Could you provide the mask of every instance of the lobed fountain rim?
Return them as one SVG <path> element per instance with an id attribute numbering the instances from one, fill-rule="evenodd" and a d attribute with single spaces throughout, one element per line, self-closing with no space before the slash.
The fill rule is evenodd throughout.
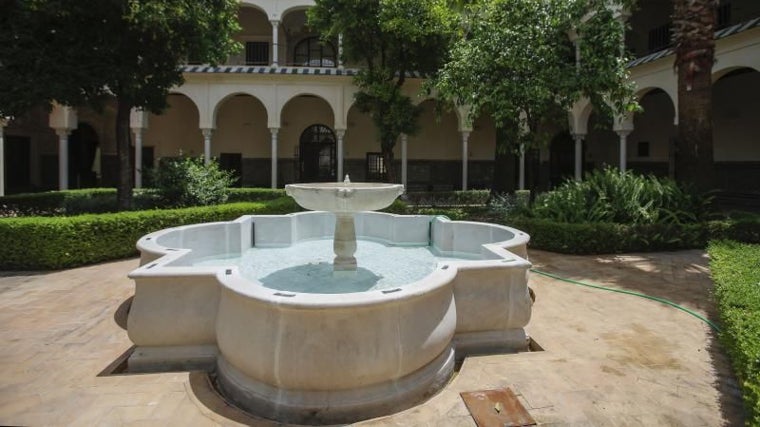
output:
<path id="1" fill-rule="evenodd" d="M 454 223 L 484 224 L 492 227 L 505 229 L 513 235 L 512 239 L 480 245 L 500 258 L 496 259 L 451 261 L 440 265 L 428 275 L 415 281 L 403 284 L 395 288 L 345 293 L 308 293 L 278 290 L 266 287 L 258 280 L 246 278 L 240 272 L 237 266 L 231 265 L 209 266 L 180 266 L 168 265 L 190 254 L 193 249 L 165 247 L 157 242 L 162 235 L 205 225 L 227 224 L 244 221 L 259 215 L 245 215 L 235 220 L 185 225 L 160 230 L 146 235 L 138 240 L 137 246 L 140 251 L 146 250 L 160 255 L 157 259 L 141 266 L 129 273 L 130 279 L 149 279 L 208 276 L 214 276 L 223 287 L 240 295 L 268 304 L 274 303 L 290 309 L 303 310 L 320 310 L 326 308 L 347 308 L 385 304 L 422 296 L 438 288 L 446 286 L 454 281 L 460 269 L 474 269 L 491 267 L 510 268 L 517 266 L 530 267 L 530 262 L 509 250 L 513 246 L 527 243 L 530 236 L 519 230 L 499 224 L 465 221 L 452 221 L 444 216 L 426 215 L 411 215 L 435 218 Z M 295 216 L 331 213 L 324 211 L 309 211 L 274 216 Z M 372 211 L 371 215 L 385 215 L 395 217 L 409 216 Z M 390 243 L 381 239 L 376 241 Z"/>

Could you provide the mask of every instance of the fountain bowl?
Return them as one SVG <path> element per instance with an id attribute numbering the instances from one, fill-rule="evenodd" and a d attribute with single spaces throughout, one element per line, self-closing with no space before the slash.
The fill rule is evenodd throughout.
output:
<path id="1" fill-rule="evenodd" d="M 339 213 L 347 213 L 365 211 L 373 211 L 382 209 L 392 204 L 395 199 L 405 191 L 402 184 L 337 182 L 335 183 L 317 183 L 289 184 L 285 186 L 286 194 L 294 198 L 299 205 L 309 210 L 334 212 Z"/>

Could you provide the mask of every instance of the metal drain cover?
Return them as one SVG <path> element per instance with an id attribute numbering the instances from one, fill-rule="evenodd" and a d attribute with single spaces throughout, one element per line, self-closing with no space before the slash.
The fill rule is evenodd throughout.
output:
<path id="1" fill-rule="evenodd" d="M 460 393 L 471 415 L 479 427 L 510 427 L 535 426 L 536 422 L 530 415 L 514 394 L 508 387 L 503 389 L 487 390 Z"/>

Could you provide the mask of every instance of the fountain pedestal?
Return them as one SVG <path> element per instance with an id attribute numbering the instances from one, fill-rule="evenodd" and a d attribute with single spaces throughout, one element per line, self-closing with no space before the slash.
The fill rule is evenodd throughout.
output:
<path id="1" fill-rule="evenodd" d="M 336 213 L 336 222 L 333 247 L 335 256 L 333 263 L 333 268 L 334 272 L 351 272 L 356 271 L 357 265 L 354 255 L 357 248 L 354 218 L 354 213 Z"/>
<path id="2" fill-rule="evenodd" d="M 354 256 L 357 247 L 354 220 L 354 214 L 363 211 L 372 211 L 382 209 L 390 205 L 405 190 L 402 184 L 373 183 L 351 183 L 347 174 L 345 180 L 341 183 L 320 183 L 292 184 L 286 185 L 286 193 L 295 199 L 298 204 L 306 209 L 333 212 L 336 216 L 336 221 L 333 246 L 335 254 L 333 265 L 333 272 L 355 272 L 357 268 L 356 260 Z"/>

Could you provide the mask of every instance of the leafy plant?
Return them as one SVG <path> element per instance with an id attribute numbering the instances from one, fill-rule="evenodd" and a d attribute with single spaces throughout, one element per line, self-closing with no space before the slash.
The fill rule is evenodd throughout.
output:
<path id="1" fill-rule="evenodd" d="M 653 176 L 642 176 L 629 171 L 622 173 L 613 167 L 587 173 L 583 181 L 569 180 L 556 189 L 538 196 L 530 212 L 530 216 L 564 222 L 579 223 L 592 223 L 605 222 L 625 224 L 684 224 L 698 222 L 708 217 L 710 199 L 679 186 L 674 181 Z"/>
<path id="2" fill-rule="evenodd" d="M 235 181 L 231 172 L 222 170 L 215 159 L 204 165 L 204 158 L 180 157 L 182 158 L 166 160 L 157 170 L 154 177 L 157 190 L 167 205 L 180 207 L 195 206 L 203 206 L 227 202 L 228 194 L 228 187 Z"/>

